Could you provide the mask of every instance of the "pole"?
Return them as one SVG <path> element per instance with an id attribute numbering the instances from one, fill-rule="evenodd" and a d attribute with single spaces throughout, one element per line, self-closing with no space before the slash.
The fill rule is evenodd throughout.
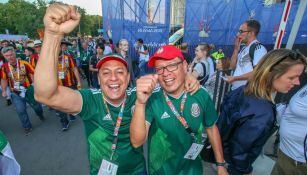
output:
<path id="1" fill-rule="evenodd" d="M 283 13 L 280 24 L 278 31 L 277 37 L 275 42 L 274 49 L 279 49 L 281 47 L 282 39 L 284 35 L 287 22 L 291 7 L 292 3 L 292 0 L 287 0 L 285 4 L 285 6 L 283 12 Z"/>
<path id="2" fill-rule="evenodd" d="M 290 33 L 286 47 L 288 49 L 292 49 L 294 42 L 298 32 L 299 28 L 301 22 L 306 8 L 307 0 L 301 0 L 299 5 L 295 19 Z"/>

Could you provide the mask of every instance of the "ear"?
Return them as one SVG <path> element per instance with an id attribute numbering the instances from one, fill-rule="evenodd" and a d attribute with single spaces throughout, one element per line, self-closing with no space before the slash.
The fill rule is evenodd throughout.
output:
<path id="1" fill-rule="evenodd" d="M 183 65 L 184 73 L 187 73 L 188 68 L 188 64 L 185 59 L 183 62 Z"/>

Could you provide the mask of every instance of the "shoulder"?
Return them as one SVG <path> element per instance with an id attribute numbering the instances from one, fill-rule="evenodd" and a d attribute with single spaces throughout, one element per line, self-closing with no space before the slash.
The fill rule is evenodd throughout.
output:
<path id="1" fill-rule="evenodd" d="M 83 96 L 81 97 L 90 97 L 101 96 L 102 93 L 100 89 L 82 89 L 80 91 L 79 89 L 79 93 Z"/>
<path id="2" fill-rule="evenodd" d="M 251 45 L 250 49 L 251 48 L 253 47 L 256 53 L 257 52 L 265 52 L 263 51 L 267 52 L 267 51 L 264 45 L 258 41 L 256 41 Z"/>
<path id="3" fill-rule="evenodd" d="M 210 99 L 210 97 L 208 91 L 205 87 L 201 86 L 201 88 L 199 88 L 199 90 L 193 95 L 190 97 L 200 98 L 201 98 L 201 99 L 206 101 L 206 100 Z"/>

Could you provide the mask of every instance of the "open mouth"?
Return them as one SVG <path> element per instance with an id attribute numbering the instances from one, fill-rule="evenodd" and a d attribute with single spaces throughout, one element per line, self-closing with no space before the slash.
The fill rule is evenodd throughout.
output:
<path id="1" fill-rule="evenodd" d="M 108 85 L 108 87 L 111 91 L 116 92 L 118 91 L 120 86 L 118 85 L 120 84 L 110 84 L 112 85 Z"/>
<path id="2" fill-rule="evenodd" d="M 164 79 L 164 83 L 167 85 L 172 85 L 174 83 L 175 79 L 176 78 L 167 78 L 169 79 Z"/>

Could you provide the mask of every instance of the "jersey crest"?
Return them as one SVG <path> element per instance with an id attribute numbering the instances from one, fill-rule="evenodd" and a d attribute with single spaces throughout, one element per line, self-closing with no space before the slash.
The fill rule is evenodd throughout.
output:
<path id="1" fill-rule="evenodd" d="M 199 117 L 200 115 L 200 108 L 198 104 L 199 103 L 193 103 L 191 109 L 191 115 L 194 117 Z"/>

